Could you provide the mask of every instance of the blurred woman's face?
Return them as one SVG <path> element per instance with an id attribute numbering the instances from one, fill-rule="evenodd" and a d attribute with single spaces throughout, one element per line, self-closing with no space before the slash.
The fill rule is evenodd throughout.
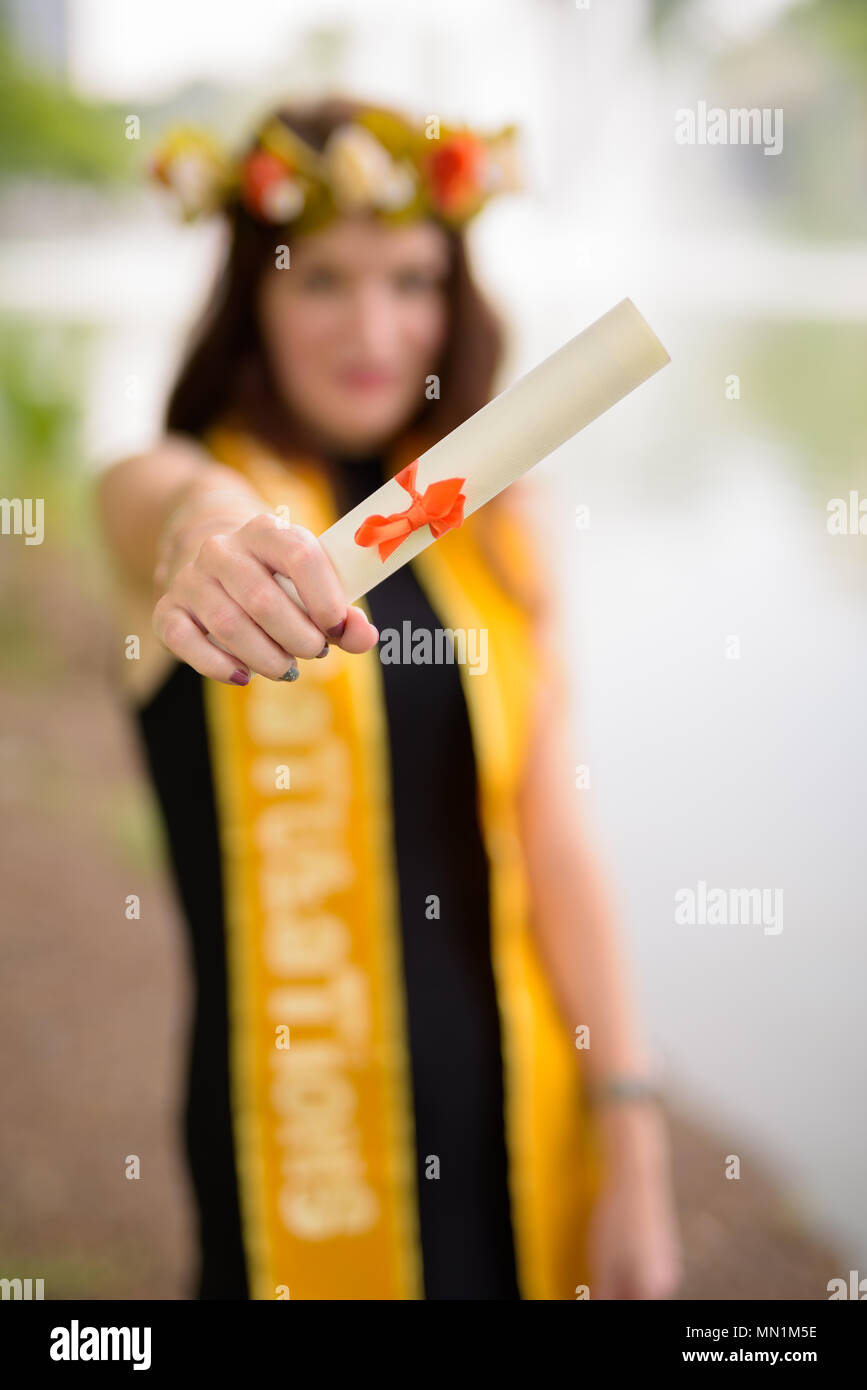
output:
<path id="1" fill-rule="evenodd" d="M 431 221 L 418 222 L 402 227 L 388 227 L 372 218 L 343 218 L 291 243 L 291 266 L 281 269 L 271 266 L 261 278 L 258 300 L 259 321 L 274 378 L 285 403 L 324 447 L 349 452 L 371 452 L 386 445 L 424 403 L 427 376 L 436 371 L 447 328 L 446 282 L 449 270 L 449 244 L 444 230 Z"/>

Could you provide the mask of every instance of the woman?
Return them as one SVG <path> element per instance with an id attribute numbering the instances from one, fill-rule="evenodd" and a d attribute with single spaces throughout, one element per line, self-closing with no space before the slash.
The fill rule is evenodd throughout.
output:
<path id="1" fill-rule="evenodd" d="M 187 1104 L 187 1146 L 202 1227 L 199 1298 L 660 1298 L 675 1290 L 679 1259 L 667 1140 L 628 992 L 603 879 L 573 802 L 563 677 L 553 647 L 553 612 L 511 488 L 351 605 L 315 537 L 487 401 L 501 353 L 501 328 L 471 280 L 461 230 L 492 193 L 512 186 L 508 129 L 493 138 L 412 123 L 395 113 L 334 100 L 270 115 L 236 167 L 204 137 L 187 131 L 166 142 L 152 169 L 181 196 L 187 216 L 222 208 L 232 228 L 226 265 L 171 397 L 161 444 L 110 469 L 100 484 L 101 516 L 127 600 L 126 631 L 145 634 L 136 671 L 137 717 L 161 805 L 198 982 Z M 470 659 L 430 659 L 435 636 L 464 634 Z M 293 580 L 306 613 L 272 580 L 276 572 Z M 394 660 L 395 634 L 410 631 L 413 647 Z"/>

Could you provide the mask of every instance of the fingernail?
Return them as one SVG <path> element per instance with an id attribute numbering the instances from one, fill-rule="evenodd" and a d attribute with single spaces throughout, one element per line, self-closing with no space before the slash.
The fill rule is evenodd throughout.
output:
<path id="1" fill-rule="evenodd" d="M 241 686 L 246 686 L 249 682 L 250 676 L 248 672 L 236 669 L 231 677 L 231 682 Z"/>
<path id="2" fill-rule="evenodd" d="M 346 617 L 344 617 L 338 625 L 327 630 L 327 635 L 335 640 L 339 639 L 343 634 L 346 624 Z"/>
<path id="3" fill-rule="evenodd" d="M 317 658 L 321 658 L 327 655 L 330 649 L 329 644 L 326 642 L 321 651 L 316 654 Z"/>
<path id="4" fill-rule="evenodd" d="M 279 678 L 280 680 L 293 681 L 299 678 L 300 672 L 297 662 L 293 660 L 293 662 L 284 675 Z"/>

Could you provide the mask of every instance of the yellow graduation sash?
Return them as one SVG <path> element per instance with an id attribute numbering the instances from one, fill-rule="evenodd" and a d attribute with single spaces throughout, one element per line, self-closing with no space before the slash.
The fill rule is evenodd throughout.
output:
<path id="1" fill-rule="evenodd" d="M 424 1296 L 418 1205 L 414 1124 L 384 695 L 378 650 L 352 656 L 333 646 L 324 660 L 303 662 L 300 680 L 287 684 L 256 676 L 244 687 L 203 682 L 220 835 L 227 941 L 231 1098 L 242 1228 L 252 1299 L 418 1299 Z M 585 1228 L 602 1173 L 598 1141 L 584 1103 L 578 1052 L 554 1001 L 532 938 L 528 885 L 516 817 L 515 793 L 527 746 L 532 687 L 541 677 L 527 614 L 496 580 L 479 547 L 473 516 L 415 557 L 414 568 L 445 628 L 488 629 L 488 670 L 475 675 L 458 662 L 476 754 L 481 831 L 489 860 L 492 962 L 501 1026 L 509 1187 L 519 1286 L 523 1299 L 575 1298 L 577 1286 L 588 1283 Z M 271 507 L 288 507 L 288 519 L 320 535 L 337 517 L 331 485 L 311 460 L 283 460 L 240 430 L 220 424 L 205 441 L 215 458 L 245 474 Z M 506 551 L 519 540 L 505 528 L 501 542 Z M 449 1000 L 443 1000 L 443 1029 L 448 1027 Z"/>

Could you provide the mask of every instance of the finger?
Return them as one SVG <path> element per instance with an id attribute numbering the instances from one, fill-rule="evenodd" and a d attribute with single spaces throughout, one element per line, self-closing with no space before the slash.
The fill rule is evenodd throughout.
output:
<path id="1" fill-rule="evenodd" d="M 225 651 L 233 654 L 251 670 L 273 680 L 281 680 L 294 663 L 294 655 L 284 649 L 263 631 L 225 590 L 217 579 L 208 577 L 191 566 L 176 577 L 174 588 L 177 598 L 196 618 Z"/>
<path id="2" fill-rule="evenodd" d="M 682 1280 L 683 1274 L 682 1269 L 677 1261 L 663 1258 L 648 1274 L 647 1283 L 647 1298 L 662 1300 L 672 1298 L 676 1292 Z"/>
<path id="3" fill-rule="evenodd" d="M 304 659 L 316 658 L 328 641 L 324 633 L 301 608 L 288 597 L 274 580 L 272 571 L 253 554 L 232 545 L 231 537 L 211 536 L 203 544 L 199 557 L 202 564 L 239 606 L 282 649 Z"/>
<path id="4" fill-rule="evenodd" d="M 605 1301 L 615 1298 L 615 1286 L 613 1282 L 607 1278 L 604 1277 L 595 1281 L 590 1284 L 590 1295 L 592 1300 L 599 1301 Z"/>
<path id="5" fill-rule="evenodd" d="M 235 541 L 249 545 L 255 555 L 274 573 L 280 573 L 291 579 L 313 623 L 325 634 L 345 617 L 347 603 L 340 581 L 329 558 L 309 528 L 287 523 L 268 513 L 253 519 L 233 535 Z"/>
<path id="6" fill-rule="evenodd" d="M 189 613 L 179 606 L 167 604 L 161 607 L 161 600 L 155 608 L 152 627 L 160 642 L 173 654 L 197 671 L 200 675 L 227 683 L 243 685 L 249 683 L 250 671 L 232 655 L 223 653 L 211 643 Z"/>
<path id="7" fill-rule="evenodd" d="M 364 611 L 358 605 L 350 605 L 340 623 L 326 635 L 329 643 L 349 652 L 360 653 L 367 651 L 379 641 L 379 630 L 372 624 Z M 292 583 L 283 576 L 275 575 L 275 580 L 279 580 L 281 585 Z M 290 598 L 298 607 L 298 602 L 290 592 Z"/>
<path id="8" fill-rule="evenodd" d="M 379 641 L 379 630 L 369 620 L 361 608 L 351 604 L 346 611 L 344 628 L 339 638 L 329 636 L 328 640 L 350 653 L 362 653 L 367 651 Z"/>
<path id="9" fill-rule="evenodd" d="M 288 525 L 277 518 L 266 514 L 255 518 L 233 536 L 238 540 L 244 532 L 257 557 L 274 572 L 289 577 L 312 621 L 327 637 L 328 641 L 350 651 L 367 651 L 378 638 L 378 632 L 362 613 L 360 626 L 358 616 L 350 618 L 343 588 L 331 561 L 315 536 L 305 527 Z M 346 632 L 335 631 L 344 619 L 353 645 L 347 645 Z M 357 645 L 365 632 L 367 640 L 361 645 Z"/>

